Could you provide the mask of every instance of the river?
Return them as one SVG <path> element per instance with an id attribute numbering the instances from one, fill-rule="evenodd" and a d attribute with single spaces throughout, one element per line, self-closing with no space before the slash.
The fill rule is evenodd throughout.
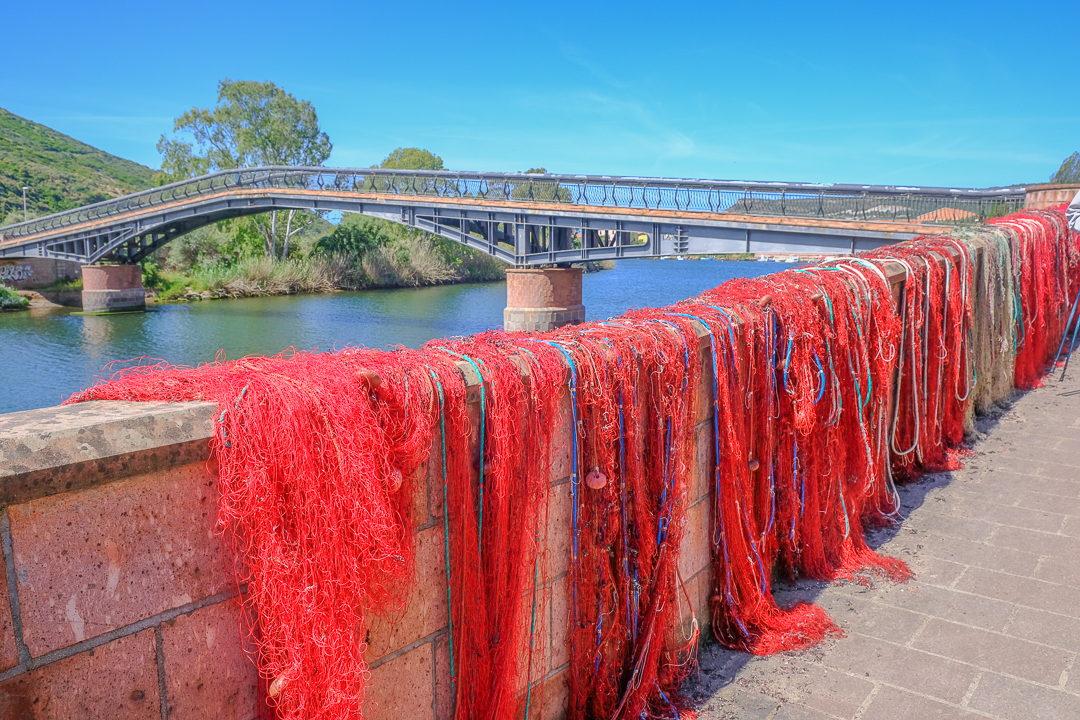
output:
<path id="1" fill-rule="evenodd" d="M 0 413 L 52 406 L 100 379 L 108 363 L 142 357 L 162 359 L 174 364 L 193 365 L 212 361 L 220 354 L 231 359 L 253 354 L 274 354 L 289 348 L 325 351 L 351 346 L 384 348 L 399 345 L 416 347 L 433 338 L 470 334 L 501 326 L 506 297 L 505 283 L 492 283 L 327 294 L 208 301 L 154 307 L 146 312 L 98 316 L 81 315 L 66 308 L 0 313 Z M 611 269 L 583 276 L 583 300 L 589 321 L 614 317 L 633 307 L 658 307 L 691 297 L 734 277 L 754 276 L 792 267 L 775 263 L 715 261 L 623 260 Z"/>

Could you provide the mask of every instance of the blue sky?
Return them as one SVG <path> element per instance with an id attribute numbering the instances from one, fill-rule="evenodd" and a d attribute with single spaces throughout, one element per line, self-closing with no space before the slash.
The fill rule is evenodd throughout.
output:
<path id="1" fill-rule="evenodd" d="M 270 80 L 313 104 L 334 145 L 330 166 L 370 166 L 399 146 L 419 146 L 440 154 L 450 169 L 512 171 L 542 166 L 553 172 L 769 180 L 981 187 L 1046 181 L 1066 156 L 1080 148 L 1080 97 L 1076 85 L 1080 22 L 1060 4 L 972 3 L 642 3 L 508 2 L 488 4 L 411 2 L 293 3 L 275 2 L 91 3 L 66 1 L 49 3 L 12 2 L 5 8 L 4 67 L 0 74 L 0 106 L 115 154 L 157 168 L 156 141 L 187 108 L 213 106 L 221 78 Z"/>

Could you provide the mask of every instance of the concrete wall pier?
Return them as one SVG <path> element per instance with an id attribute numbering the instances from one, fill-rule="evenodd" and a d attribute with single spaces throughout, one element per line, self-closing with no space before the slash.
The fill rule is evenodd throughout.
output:
<path id="1" fill-rule="evenodd" d="M 145 309 L 145 292 L 141 277 L 141 267 L 137 265 L 83 265 L 82 270 L 83 283 L 82 298 L 83 311 L 88 312 L 107 312 Z"/>
<path id="2" fill-rule="evenodd" d="M 507 305 L 504 311 L 504 328 L 508 331 L 520 330 L 531 331 L 546 331 L 570 324 L 579 324 L 585 321 L 585 311 L 582 301 L 582 268 L 519 268 L 507 270 Z"/>

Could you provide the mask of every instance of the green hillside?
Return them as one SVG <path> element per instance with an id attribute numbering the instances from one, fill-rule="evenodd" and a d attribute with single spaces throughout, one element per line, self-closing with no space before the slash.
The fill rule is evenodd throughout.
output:
<path id="1" fill-rule="evenodd" d="M 19 210 L 11 220 L 21 220 L 22 186 L 28 186 L 27 205 L 31 214 L 44 215 L 111 198 L 152 187 L 154 171 L 144 166 L 106 153 L 46 127 L 20 117 L 0 108 L 0 226 L 14 211 Z"/>

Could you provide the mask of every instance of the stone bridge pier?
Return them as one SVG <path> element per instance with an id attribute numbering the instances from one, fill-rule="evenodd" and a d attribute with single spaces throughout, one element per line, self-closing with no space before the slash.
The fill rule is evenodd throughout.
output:
<path id="1" fill-rule="evenodd" d="M 82 265 L 83 288 L 82 293 L 82 306 L 84 312 L 107 312 L 145 309 L 145 292 L 141 277 L 141 265 Z"/>
<path id="2" fill-rule="evenodd" d="M 585 310 L 582 301 L 582 268 L 517 268 L 507 270 L 507 304 L 504 310 L 504 328 L 508 331 L 546 331 L 570 324 L 579 324 L 585 321 Z"/>

